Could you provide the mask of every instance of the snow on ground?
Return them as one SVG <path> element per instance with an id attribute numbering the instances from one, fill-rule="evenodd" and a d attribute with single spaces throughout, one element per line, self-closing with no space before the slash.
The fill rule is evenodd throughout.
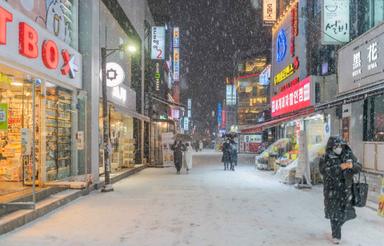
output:
<path id="1" fill-rule="evenodd" d="M 156 169 L 147 169 L 114 185 L 115 191 L 111 193 L 94 192 L 88 196 L 83 197 L 52 213 L 15 231 L 0 237 L 0 245 L 30 246 L 35 245 L 75 246 L 86 245 L 159 245 L 164 246 L 175 245 L 216 245 L 296 245 L 330 245 L 330 226 L 328 221 L 324 219 L 321 186 L 310 190 L 304 191 L 282 184 L 269 172 L 257 171 L 251 163 L 249 156 L 241 161 L 235 172 L 224 171 L 218 154 L 200 153 L 194 156 L 194 168 L 190 174 L 176 175 L 174 168 Z M 364 208 L 358 210 L 358 218 L 347 223 L 343 228 L 343 245 L 384 246 L 384 218 L 378 217 L 374 211 Z"/>

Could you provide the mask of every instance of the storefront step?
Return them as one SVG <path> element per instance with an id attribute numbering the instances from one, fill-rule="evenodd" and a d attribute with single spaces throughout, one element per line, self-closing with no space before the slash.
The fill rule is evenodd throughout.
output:
<path id="1" fill-rule="evenodd" d="M 9 203 L 28 202 L 32 202 L 32 192 L 31 188 L 27 190 L 24 190 L 21 194 L 19 193 L 0 200 L 0 203 L 6 204 Z M 68 188 L 62 187 L 50 187 L 48 188 L 39 188 L 39 189 L 36 193 L 36 201 L 38 202 L 43 200 L 49 197 L 54 194 L 61 192 L 67 189 Z M 14 208 L 4 207 L 5 208 L 0 207 L 0 218 L 5 215 L 15 211 L 18 209 Z"/>
<path id="2" fill-rule="evenodd" d="M 37 203 L 34 210 L 19 210 L 4 216 L 0 218 L 0 235 L 11 231 L 32 221 L 62 206 L 88 193 L 88 190 L 64 190 L 49 197 Z"/>

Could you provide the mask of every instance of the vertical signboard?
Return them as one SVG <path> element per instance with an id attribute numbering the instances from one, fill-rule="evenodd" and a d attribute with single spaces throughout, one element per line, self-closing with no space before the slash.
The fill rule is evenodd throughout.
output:
<path id="1" fill-rule="evenodd" d="M 156 26 L 152 27 L 152 34 L 151 53 L 151 59 L 158 60 L 163 60 L 165 57 L 165 27 L 159 26 Z"/>
<path id="2" fill-rule="evenodd" d="M 236 89 L 234 85 L 232 84 L 227 84 L 226 87 L 226 105 L 231 106 L 236 105 Z"/>
<path id="3" fill-rule="evenodd" d="M 350 41 L 350 20 L 349 11 L 350 0 L 323 0 L 322 13 L 322 44 L 327 45 L 336 45 Z"/>
<path id="4" fill-rule="evenodd" d="M 184 130 L 187 131 L 189 130 L 189 118 L 188 117 L 184 117 Z"/>
<path id="5" fill-rule="evenodd" d="M 180 34 L 179 27 L 174 27 L 173 32 L 173 47 L 175 48 L 179 48 L 180 46 Z"/>
<path id="6" fill-rule="evenodd" d="M 220 129 L 221 126 L 222 120 L 222 104 L 220 103 L 218 103 L 217 110 L 217 123 Z"/>
<path id="7" fill-rule="evenodd" d="M 180 79 L 180 53 L 179 48 L 174 48 L 173 55 L 173 71 L 174 81 L 179 81 Z"/>
<path id="8" fill-rule="evenodd" d="M 192 100 L 190 99 L 188 99 L 188 104 L 187 102 L 188 109 L 188 113 L 187 111 L 188 117 L 189 118 L 191 118 L 192 102 Z"/>
<path id="9" fill-rule="evenodd" d="M 271 25 L 276 22 L 276 17 L 277 11 L 276 13 L 277 5 L 276 0 L 263 0 L 263 21 L 265 25 Z"/>

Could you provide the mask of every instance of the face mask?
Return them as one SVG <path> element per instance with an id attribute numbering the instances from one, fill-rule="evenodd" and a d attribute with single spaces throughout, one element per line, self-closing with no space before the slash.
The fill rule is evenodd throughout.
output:
<path id="1" fill-rule="evenodd" d="M 338 155 L 340 155 L 342 151 L 342 147 L 337 147 L 333 149 L 334 153 Z"/>

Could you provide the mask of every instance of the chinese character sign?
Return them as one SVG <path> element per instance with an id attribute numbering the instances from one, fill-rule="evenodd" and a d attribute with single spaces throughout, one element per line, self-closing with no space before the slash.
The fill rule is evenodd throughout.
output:
<path id="1" fill-rule="evenodd" d="M 152 26 L 152 34 L 151 53 L 151 59 L 158 60 L 163 60 L 165 57 L 164 50 L 165 52 L 165 27 L 158 26 L 154 26 L 153 28 Z"/>
<path id="2" fill-rule="evenodd" d="M 364 35 L 357 38 L 353 41 L 339 50 L 338 58 L 339 84 L 339 93 L 348 91 L 352 91 L 358 88 L 372 84 L 381 82 L 384 74 L 383 68 L 384 62 L 383 50 L 384 48 L 384 24 L 381 24 Z"/>
<path id="3" fill-rule="evenodd" d="M 311 100 L 311 79 L 312 78 L 308 77 L 302 81 L 294 86 L 291 87 L 280 93 L 272 98 L 272 117 L 274 117 L 292 112 L 308 107 L 312 105 Z"/>
<path id="4" fill-rule="evenodd" d="M 173 55 L 173 71 L 174 81 L 179 81 L 180 79 L 180 53 L 179 48 L 174 48 Z"/>
<path id="5" fill-rule="evenodd" d="M 263 20 L 265 24 L 273 24 L 276 20 L 276 6 L 277 8 L 276 0 L 264 0 L 263 3 Z"/>
<path id="6" fill-rule="evenodd" d="M 335 44 L 339 44 L 349 42 L 350 38 L 350 28 L 349 5 L 349 0 L 323 0 L 322 23 L 322 44 L 328 45 Z"/>

